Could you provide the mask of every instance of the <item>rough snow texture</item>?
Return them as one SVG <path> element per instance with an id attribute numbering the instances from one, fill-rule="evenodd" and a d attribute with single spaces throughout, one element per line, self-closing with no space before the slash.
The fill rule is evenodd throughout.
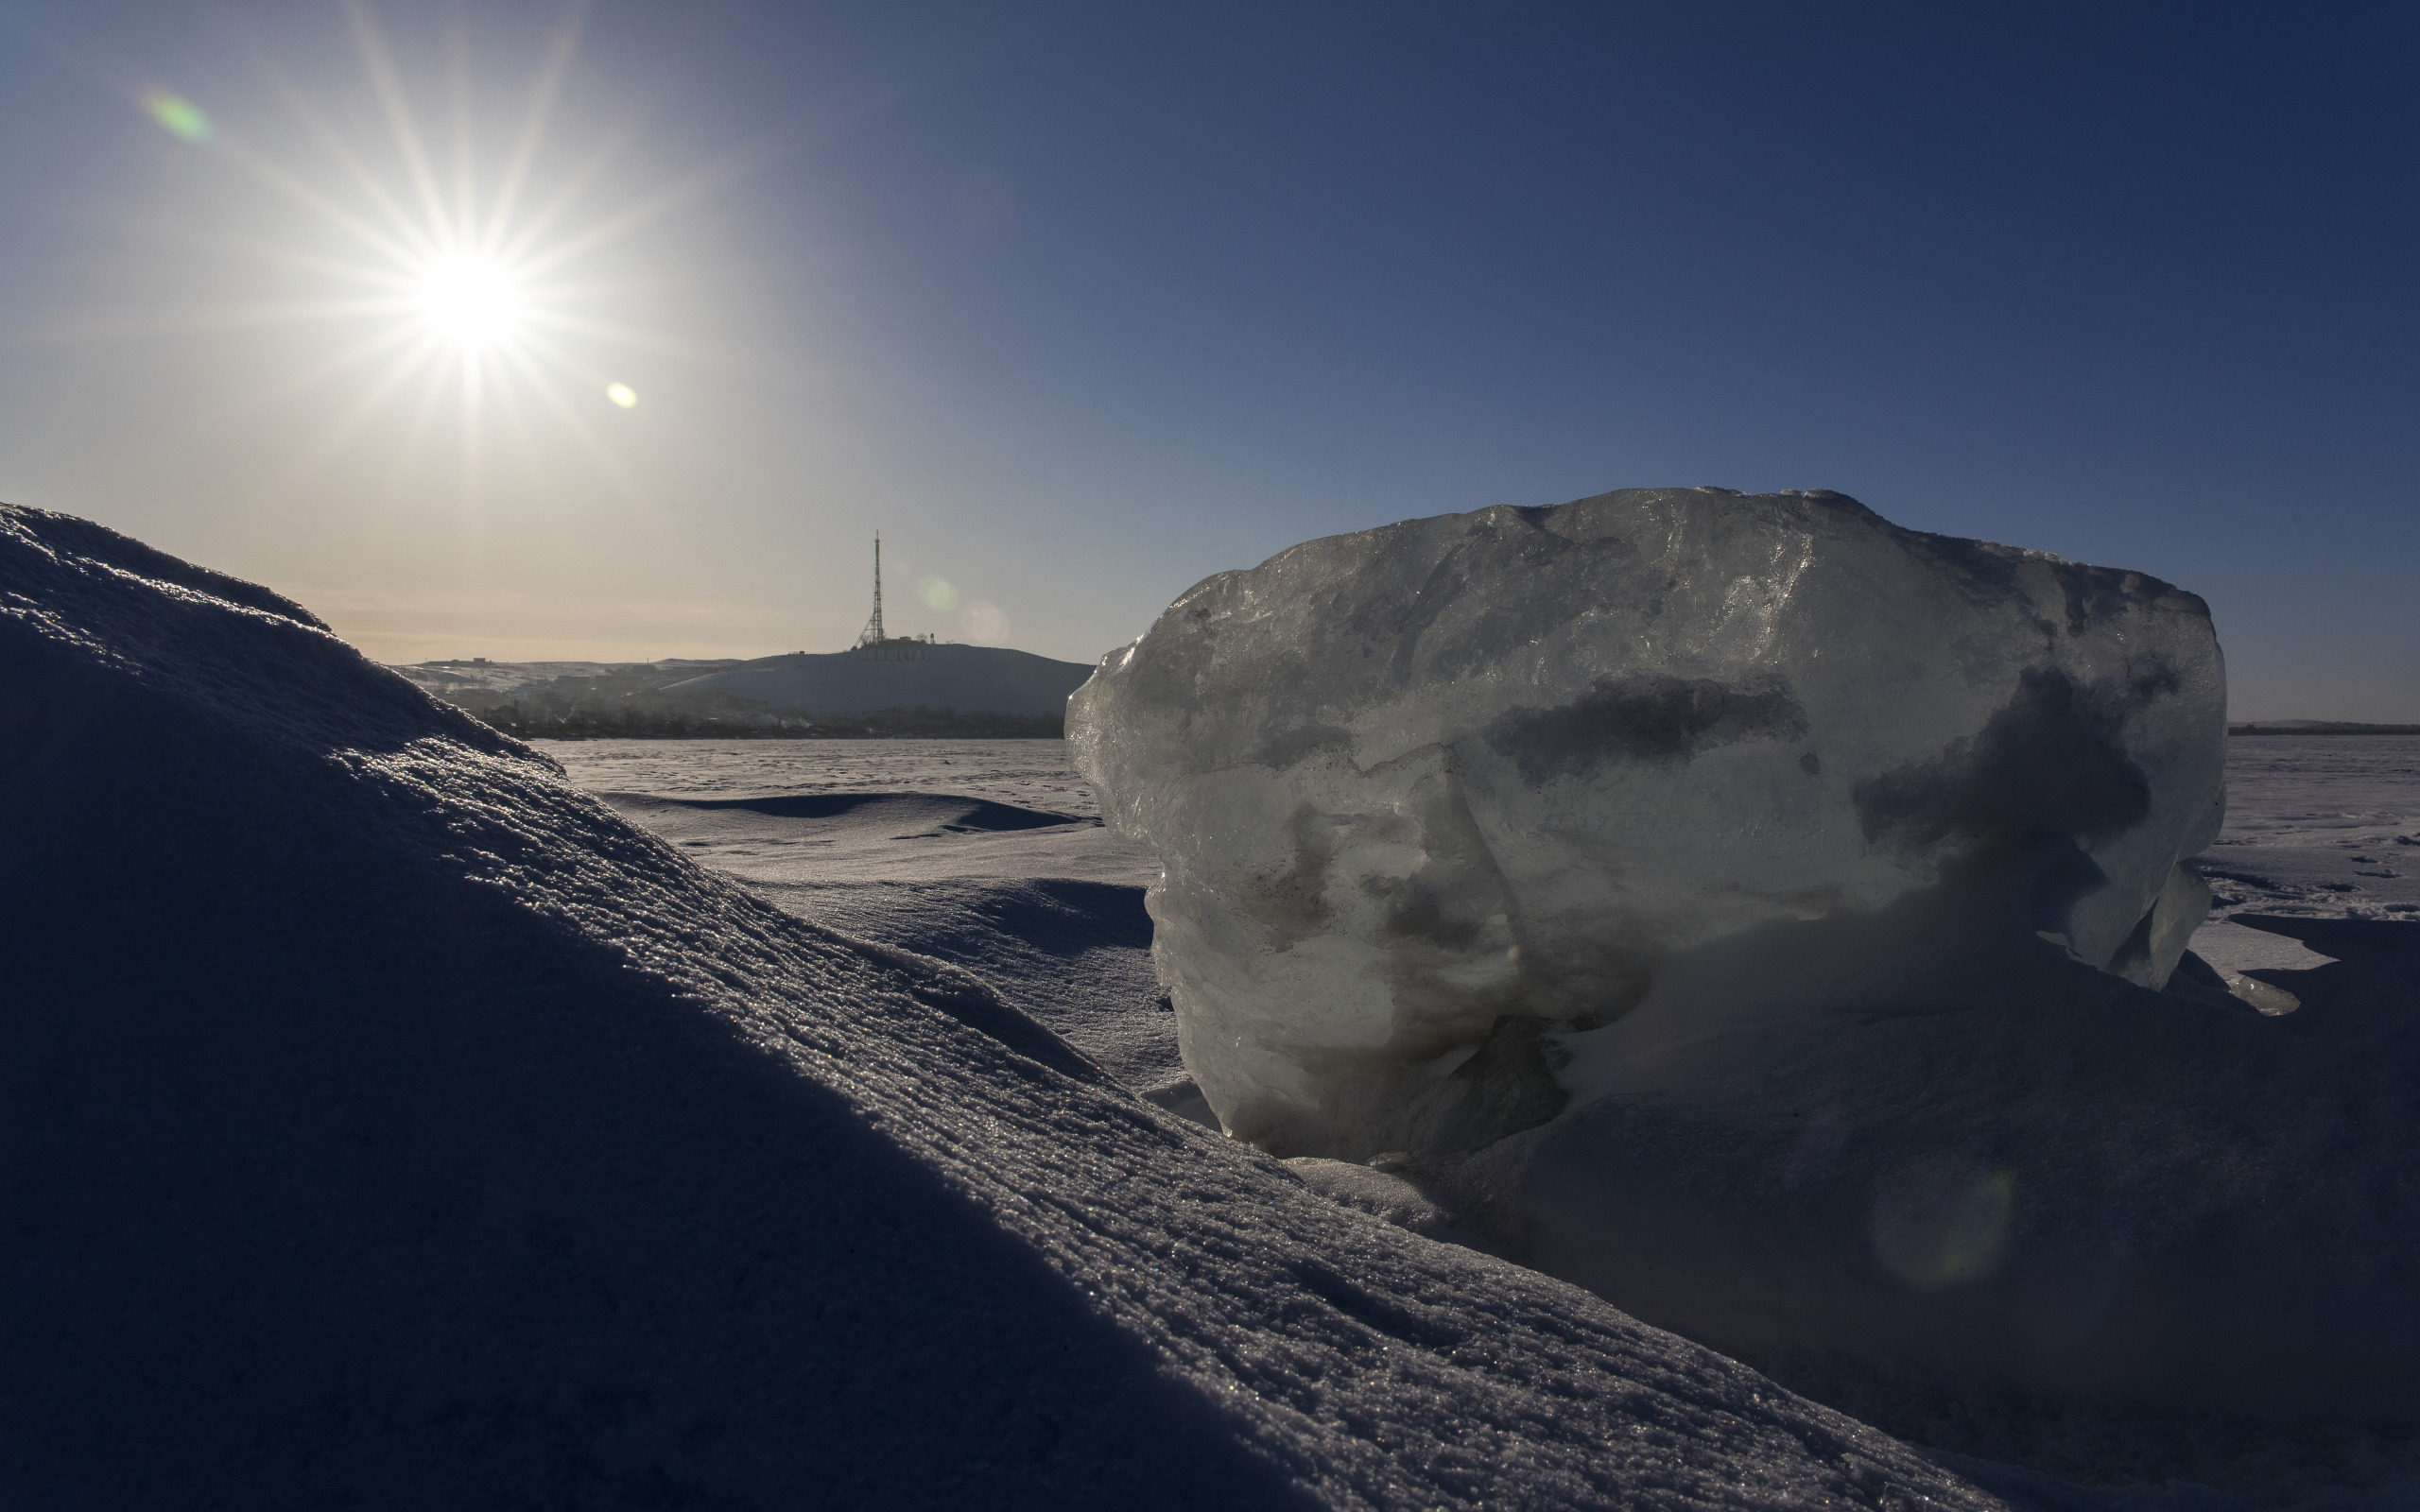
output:
<path id="1" fill-rule="evenodd" d="M 0 512 L 0 949 L 9 964 L 0 1054 L 0 1501 L 13 1506 L 1259 1506 L 1984 1507 L 2006 1503 L 1904 1447 L 1559 1282 L 1340 1210 L 1268 1159 L 1146 1106 L 962 971 L 804 923 L 698 867 L 559 780 L 552 765 L 360 659 L 291 604 L 54 514 Z"/>
<path id="2" fill-rule="evenodd" d="M 1564 1106 L 1534 1030 L 1609 1024 L 1646 998 L 1666 957 L 1777 923 L 1871 917 L 1918 892 L 1956 893 L 1962 905 L 1931 916 L 1952 937 L 1887 942 L 1868 971 L 1889 971 L 1893 952 L 1987 951 L 2040 933 L 2091 966 L 2157 987 L 2174 967 L 2208 896 L 2175 866 L 2216 835 L 2222 816 L 2223 673 L 2201 600 L 2144 576 L 1897 528 L 1844 496 L 1648 489 L 1537 509 L 1500 507 L 1312 541 L 1188 591 L 1136 644 L 1110 655 L 1070 705 L 1070 741 L 1113 825 L 1160 855 L 1167 876 L 1151 894 L 1157 960 L 1178 1013 L 1186 1061 L 1229 1130 L 1275 1152 L 1361 1159 L 1391 1150 L 1453 1154 L 1545 1120 Z"/>

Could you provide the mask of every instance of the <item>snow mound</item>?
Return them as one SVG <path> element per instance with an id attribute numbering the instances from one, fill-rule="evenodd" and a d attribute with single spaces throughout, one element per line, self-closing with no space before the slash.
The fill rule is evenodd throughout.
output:
<path id="1" fill-rule="evenodd" d="M 1668 958 L 1777 924 L 1875 918 L 1915 894 L 1954 901 L 1924 912 L 1925 934 L 1858 942 L 1867 977 L 1945 956 L 1979 959 L 2045 936 L 2093 968 L 2163 986 L 2209 902 L 2206 887 L 2176 864 L 2216 836 L 2223 812 L 2224 681 L 2202 600 L 2144 576 L 1897 528 L 1844 496 L 1644 489 L 1547 508 L 1493 508 L 1313 541 L 1191 589 L 1133 645 L 1110 655 L 1070 703 L 1070 741 L 1114 827 L 1157 850 L 1167 874 L 1151 894 L 1156 958 L 1180 1017 L 1186 1061 L 1229 1131 L 1279 1154 L 1339 1157 L 1470 1151 L 1562 1109 L 1538 1035 L 1611 1024 L 1647 998 Z"/>
<path id="2" fill-rule="evenodd" d="M 1415 1237 L 1325 1201 L 1276 1162 L 1141 1103 L 962 971 L 791 919 L 562 783 L 549 764 L 363 660 L 290 605 L 63 516 L 0 510 L 1 948 L 9 966 L 0 1039 L 0 1501 L 29 1506 L 1259 1506 L 1992 1507 L 2007 1503 L 1896 1442 L 1555 1280 Z"/>

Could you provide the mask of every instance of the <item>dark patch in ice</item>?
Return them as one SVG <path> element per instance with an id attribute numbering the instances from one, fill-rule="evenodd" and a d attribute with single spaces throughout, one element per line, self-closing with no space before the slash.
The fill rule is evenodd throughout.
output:
<path id="1" fill-rule="evenodd" d="M 1493 720 L 1480 733 L 1496 754 L 1513 759 L 1525 782 L 1532 787 L 1622 761 L 1685 762 L 1703 749 L 1755 739 L 1796 739 L 1808 732 L 1805 712 L 1785 681 L 1770 676 L 1741 686 L 1652 674 L 1598 679 L 1589 693 L 1574 703 L 1549 708 L 1516 708 Z"/>
<path id="2" fill-rule="evenodd" d="M 2150 781 L 2125 751 L 2122 736 L 2127 704 L 2079 688 L 2062 669 L 2025 671 L 2015 696 L 1976 735 L 1958 738 L 1933 761 L 1907 765 L 1858 784 L 1852 794 L 1869 842 L 1889 836 L 1904 844 L 1926 847 L 1957 834 L 1986 850 L 2006 849 L 2054 834 L 2092 843 L 2125 832 L 2149 814 Z M 2128 703 L 2146 701 L 2159 690 L 2130 690 Z"/>
<path id="3" fill-rule="evenodd" d="M 2182 681 L 2174 668 L 2164 662 L 2153 662 L 2147 670 L 2136 674 L 2128 683 L 2128 692 L 2134 707 L 2146 707 L 2160 697 L 2175 696 L 2182 691 Z"/>
<path id="4" fill-rule="evenodd" d="M 1811 751 L 1802 755 L 1799 764 L 1803 772 L 1809 776 L 1817 776 L 1821 774 L 1822 765 L 1818 755 Z"/>
<path id="5" fill-rule="evenodd" d="M 1293 849 L 1293 860 L 1285 871 L 1255 878 L 1243 891 L 1239 901 L 1246 912 L 1272 930 L 1282 950 L 1323 928 L 1331 913 L 1322 894 L 1339 845 L 1328 824 L 1316 808 L 1305 802 L 1289 816 L 1286 829 Z"/>
<path id="6" fill-rule="evenodd" d="M 1427 939 L 1450 952 L 1465 951 L 1479 938 L 1485 927 L 1479 919 L 1470 916 L 1468 888 L 1455 889 L 1461 898 L 1441 889 L 1425 873 L 1432 868 L 1427 868 L 1409 878 L 1368 877 L 1361 882 L 1362 890 L 1370 896 L 1391 900 L 1392 905 L 1382 928 L 1390 937 Z M 1497 895 L 1490 894 L 1485 902 L 1492 907 Z M 1455 909 L 1458 900 L 1466 906 Z"/>

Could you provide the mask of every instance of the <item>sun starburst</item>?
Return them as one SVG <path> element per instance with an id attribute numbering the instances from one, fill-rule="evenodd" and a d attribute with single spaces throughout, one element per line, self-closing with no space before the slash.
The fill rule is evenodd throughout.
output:
<path id="1" fill-rule="evenodd" d="M 345 87 L 320 72 L 308 87 L 269 66 L 269 100 L 284 120 L 212 118 L 182 96 L 158 88 L 138 94 L 140 105 L 167 133 L 235 168 L 285 210 L 270 215 L 207 206 L 193 239 L 251 265 L 251 293 L 211 309 L 182 308 L 152 319 L 155 331 L 301 326 L 327 333 L 318 351 L 287 344 L 281 364 L 248 369 L 243 393 L 218 402 L 252 409 L 308 404 L 328 419 L 294 441 L 290 466 L 325 464 L 374 427 L 391 445 L 424 454 L 440 429 L 454 429 L 466 471 L 503 439 L 527 455 L 552 449 L 536 431 L 569 439 L 610 474 L 620 472 L 611 435 L 637 406 L 633 384 L 659 358 L 694 359 L 704 353 L 634 312 L 631 290 L 663 284 L 664 259 L 642 270 L 631 243 L 752 167 L 751 153 L 730 152 L 633 185 L 633 163 L 649 161 L 634 119 L 602 120 L 565 105 L 580 43 L 577 11 L 552 29 L 499 109 L 470 78 L 474 54 L 493 84 L 497 52 L 470 46 L 458 19 L 432 65 L 409 66 L 364 0 L 345 4 L 360 86 Z"/>

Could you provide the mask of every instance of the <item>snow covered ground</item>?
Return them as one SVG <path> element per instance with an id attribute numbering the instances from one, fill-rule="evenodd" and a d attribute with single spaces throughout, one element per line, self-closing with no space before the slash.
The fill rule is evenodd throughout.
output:
<path id="1" fill-rule="evenodd" d="M 962 966 L 1163 1107 L 1184 1103 L 1173 1017 L 1152 982 L 1140 893 L 1156 868 L 1094 822 L 1094 798 L 1053 742 L 579 742 L 548 745 L 575 782 L 801 917 Z M 2400 1431 L 2379 1432 L 2325 1413 L 2287 1428 L 2227 1413 L 2145 1412 L 2013 1395 L 1978 1421 L 1973 1392 L 1954 1399 L 1921 1369 L 1899 1381 L 1824 1365 L 1791 1376 L 1800 1386 L 1927 1440 L 2099 1484 L 2178 1483 L 2175 1504 L 2389 1508 L 2420 1503 L 2420 1461 Z M 2231 821 L 2207 861 L 2218 875 L 2222 912 L 2300 916 L 2315 924 L 2404 918 L 2402 878 L 2383 876 L 2420 819 L 2420 737 L 2259 737 L 2230 740 Z M 2219 919 L 2204 926 L 2194 947 L 2216 964 L 2311 992 L 2327 980 L 2295 976 L 2336 959 L 2287 936 Z M 1426 1234 L 1469 1238 L 1441 1211 L 1383 1173 L 1297 1166 L 1324 1191 Z M 2352 1007 L 2314 995 L 2319 1007 L 2297 1036 L 2363 1034 Z M 2262 857 L 2257 888 L 2231 875 L 2247 852 Z M 2186 1481 L 2222 1483 L 2244 1502 L 2183 1488 Z"/>
<path id="2" fill-rule="evenodd" d="M 2420 736 L 2410 735 L 2236 736 L 2228 742 L 2228 818 L 2223 833 L 2197 861 L 2216 894 L 2212 919 L 2195 937 L 2195 953 L 2226 969 L 2303 970 L 2325 959 L 2290 938 L 2225 922 L 2236 913 L 2377 919 L 2420 919 Z"/>
<path id="3" fill-rule="evenodd" d="M 589 791 L 642 793 L 678 799 L 775 797 L 800 794 L 930 791 L 981 798 L 1096 819 L 1100 812 L 1088 784 L 1071 768 L 1063 741 L 653 740 L 591 740 L 533 743 L 563 765 L 569 781 Z"/>
<path id="4" fill-rule="evenodd" d="M 1090 788 L 1067 767 L 1063 741 L 672 741 L 537 742 L 564 765 L 569 778 L 706 866 L 741 880 L 785 910 L 857 936 L 964 966 L 1088 1054 L 1129 1087 L 1187 1105 L 1172 1012 L 1159 991 L 1148 955 L 1151 930 L 1141 901 L 1157 863 L 1102 828 Z"/>

